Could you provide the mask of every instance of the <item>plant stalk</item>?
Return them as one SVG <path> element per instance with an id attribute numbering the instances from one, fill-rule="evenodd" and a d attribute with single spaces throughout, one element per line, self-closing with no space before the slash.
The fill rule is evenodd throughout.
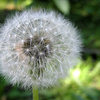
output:
<path id="1" fill-rule="evenodd" d="M 33 100 L 39 100 L 38 92 L 38 88 L 37 87 L 33 87 Z"/>

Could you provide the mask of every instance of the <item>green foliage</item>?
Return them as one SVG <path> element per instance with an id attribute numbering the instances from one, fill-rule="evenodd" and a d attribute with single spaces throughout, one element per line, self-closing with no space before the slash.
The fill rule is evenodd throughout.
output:
<path id="1" fill-rule="evenodd" d="M 79 28 L 80 30 L 81 28 L 81 32 L 84 39 L 84 41 L 83 41 L 85 46 L 89 48 L 96 48 L 100 49 L 100 30 L 99 26 L 100 28 L 100 22 L 99 24 L 100 18 L 100 9 L 99 5 L 100 7 L 99 3 L 100 5 L 100 0 L 92 0 L 91 2 L 87 0 L 71 0 L 71 6 L 70 15 L 69 15 L 71 19 L 72 21 L 73 19 L 73 22 L 77 23 L 77 24 Z"/>
<path id="2" fill-rule="evenodd" d="M 68 0 L 54 0 L 54 2 L 58 9 L 64 14 L 69 14 L 70 9 L 70 5 Z"/>
<path id="3" fill-rule="evenodd" d="M 6 9 L 12 10 L 13 9 L 19 9 L 19 10 L 24 8 L 32 3 L 32 0 L 0 0 L 0 8 L 1 10 Z"/>
<path id="4" fill-rule="evenodd" d="M 72 70 L 71 71 L 70 76 L 68 77 L 64 80 L 62 80 L 60 85 L 56 87 L 51 89 L 43 90 L 41 91 L 42 99 L 43 100 L 47 100 L 45 99 L 52 100 L 99 100 L 100 96 L 99 94 L 100 92 L 100 79 L 99 81 L 100 73 L 100 61 L 97 61 L 97 63 L 93 62 L 94 61 L 90 58 L 89 58 L 85 61 L 80 61 L 80 63 Z"/>

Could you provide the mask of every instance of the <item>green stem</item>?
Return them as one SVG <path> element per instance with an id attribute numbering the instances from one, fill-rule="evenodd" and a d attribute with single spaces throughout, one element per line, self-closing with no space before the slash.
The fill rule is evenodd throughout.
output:
<path id="1" fill-rule="evenodd" d="M 38 92 L 38 88 L 37 87 L 33 87 L 33 100 L 39 100 Z"/>

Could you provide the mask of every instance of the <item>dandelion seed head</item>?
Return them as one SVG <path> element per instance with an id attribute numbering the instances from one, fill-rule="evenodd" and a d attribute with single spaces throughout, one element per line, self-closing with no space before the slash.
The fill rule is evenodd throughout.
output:
<path id="1" fill-rule="evenodd" d="M 0 71 L 4 76 L 10 80 L 12 84 L 21 84 L 24 88 L 29 88 L 33 86 L 44 87 L 48 87 L 53 86 L 53 85 L 58 83 L 58 80 L 65 77 L 68 73 L 70 68 L 76 64 L 80 56 L 81 46 L 80 35 L 79 37 L 78 32 L 77 30 L 70 21 L 64 19 L 61 15 L 57 15 L 56 13 L 52 12 L 42 12 L 44 11 L 35 12 L 31 10 L 27 11 L 25 11 L 20 14 L 16 14 L 13 18 L 7 20 L 7 21 L 2 28 L 1 26 L 0 37 L 1 35 L 0 42 L 0 61 L 1 65 L 0 67 Z"/>

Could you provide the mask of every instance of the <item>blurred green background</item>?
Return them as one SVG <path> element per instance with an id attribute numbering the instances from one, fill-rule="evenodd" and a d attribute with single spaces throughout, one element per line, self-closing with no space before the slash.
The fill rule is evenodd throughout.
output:
<path id="1" fill-rule="evenodd" d="M 22 11 L 26 9 L 28 9 L 32 7 L 33 9 L 37 10 L 42 8 L 48 10 L 52 10 L 56 11 L 60 13 L 66 18 L 67 18 L 73 22 L 78 28 L 83 39 L 83 45 L 84 45 L 82 53 L 82 58 L 78 64 L 71 70 L 70 74 L 65 80 L 61 80 L 59 86 L 52 87 L 47 89 L 43 89 L 39 90 L 39 96 L 40 100 L 100 100 L 100 0 L 53 0 L 0 0 L 0 24 L 2 25 L 6 19 L 7 18 L 11 16 L 17 11 Z M 0 100 L 32 100 L 32 95 L 31 91 L 25 90 L 20 88 L 16 86 L 13 86 L 6 81 L 1 75 L 0 78 Z"/>

